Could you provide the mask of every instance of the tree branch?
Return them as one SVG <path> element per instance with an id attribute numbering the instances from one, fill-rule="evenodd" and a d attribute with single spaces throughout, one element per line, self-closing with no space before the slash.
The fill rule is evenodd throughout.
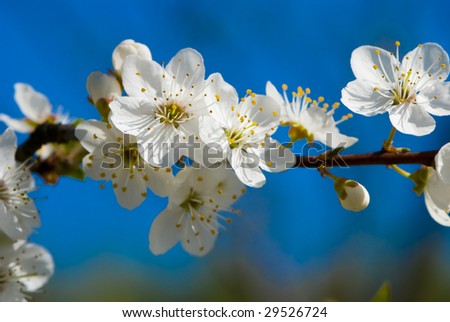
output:
<path id="1" fill-rule="evenodd" d="M 326 159 L 322 156 L 306 156 L 296 155 L 296 162 L 293 168 L 317 168 L 323 165 L 327 167 L 345 167 L 367 165 L 381 165 L 404 164 L 420 164 L 430 166 L 434 165 L 434 158 L 438 151 L 434 151 L 416 152 L 387 152 L 383 151 L 361 154 L 343 155 L 339 155 Z M 45 123 L 38 126 L 35 130 L 23 144 L 19 146 L 16 152 L 16 160 L 22 162 L 32 157 L 41 146 L 48 143 L 67 143 L 73 140 L 78 140 L 75 136 L 75 126 L 71 125 L 53 124 Z"/>
<path id="2" fill-rule="evenodd" d="M 27 140 L 17 148 L 15 157 L 18 162 L 23 162 L 33 157 L 36 151 L 43 145 L 49 143 L 67 143 L 73 140 L 78 140 L 75 136 L 75 126 L 71 125 L 55 124 L 48 123 L 44 123 L 37 126 L 34 132 L 32 132 Z"/>

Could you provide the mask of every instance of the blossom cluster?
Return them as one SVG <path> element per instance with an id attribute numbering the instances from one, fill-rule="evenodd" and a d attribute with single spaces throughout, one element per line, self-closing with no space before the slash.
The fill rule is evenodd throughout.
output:
<path id="1" fill-rule="evenodd" d="M 313 97 L 309 88 L 298 87 L 288 95 L 288 85 L 282 83 L 280 92 L 270 81 L 266 83 L 265 93 L 256 93 L 249 89 L 241 99 L 235 88 L 224 80 L 220 73 L 206 74 L 204 60 L 200 53 L 190 48 L 182 49 L 166 64 L 155 61 L 147 45 L 128 39 L 120 43 L 112 52 L 112 69 L 107 73 L 96 71 L 90 74 L 86 81 L 88 100 L 98 110 L 99 118 L 74 122 L 59 109 L 54 114 L 48 98 L 23 82 L 15 84 L 15 99 L 25 118 L 15 119 L 0 113 L 0 120 L 9 127 L 0 137 L 0 300 L 27 300 L 30 293 L 42 287 L 53 273 L 53 260 L 46 250 L 27 241 L 34 229 L 40 226 L 40 215 L 30 194 L 36 189 L 31 170 L 39 162 L 57 163 L 61 156 L 81 162 L 82 175 L 76 174 L 78 163 L 68 169 L 57 168 L 43 179 L 54 184 L 59 175 L 85 176 L 102 182 L 101 189 L 109 183 L 120 205 L 127 210 L 138 208 L 151 193 L 168 199 L 168 205 L 152 222 L 148 237 L 150 251 L 154 254 L 163 254 L 178 244 L 190 255 L 202 256 L 210 252 L 225 225 L 231 223 L 233 214 L 241 214 L 233 205 L 250 188 L 261 188 L 266 182 L 265 172 L 282 172 L 296 165 L 297 159 L 291 149 L 296 141 L 305 140 L 308 145 L 318 142 L 329 148 L 316 158 L 323 161 L 318 168 L 320 174 L 333 180 L 339 203 L 349 211 L 362 211 L 369 205 L 370 195 L 366 188 L 355 180 L 339 177 L 331 173 L 326 161 L 355 144 L 359 139 L 340 133 L 339 124 L 352 118 L 352 114 L 346 114 L 336 121 L 335 114 L 341 103 L 328 104 L 322 96 Z M 396 54 L 374 46 L 361 46 L 352 53 L 351 67 L 356 78 L 342 90 L 341 102 L 353 112 L 366 116 L 388 113 L 393 129 L 382 147 L 382 153 L 404 153 L 392 145 L 395 132 L 418 136 L 430 134 L 436 125 L 430 114 L 437 116 L 450 115 L 450 85 L 446 80 L 450 71 L 448 54 L 438 44 L 426 43 L 409 52 L 400 62 L 399 51 L 400 43 L 396 41 Z M 426 206 L 432 218 L 442 225 L 450 227 L 450 142 L 436 154 L 434 164 L 422 167 L 411 174 L 396 165 L 390 167 L 416 184 L 414 190 L 419 194 L 424 193 Z M 21 163 L 15 160 L 17 140 L 14 132 L 33 133 L 37 127 L 46 123 L 74 125 L 78 147 L 51 143 L 43 145 L 31 159 Z M 272 137 L 280 126 L 288 126 L 289 142 L 284 145 Z"/>

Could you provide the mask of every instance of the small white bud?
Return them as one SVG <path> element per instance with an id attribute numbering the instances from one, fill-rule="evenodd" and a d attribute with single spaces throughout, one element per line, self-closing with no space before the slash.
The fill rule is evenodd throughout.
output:
<path id="1" fill-rule="evenodd" d="M 152 60 L 152 56 L 150 50 L 146 45 L 136 42 L 132 39 L 128 39 L 121 42 L 114 50 L 112 56 L 112 63 L 115 70 L 120 73 L 122 67 L 123 61 L 127 55 L 137 55 L 144 59 L 148 60 Z"/>
<path id="2" fill-rule="evenodd" d="M 109 103 L 114 99 L 121 96 L 122 92 L 121 87 L 119 83 L 115 77 L 97 71 L 90 74 L 87 79 L 86 83 L 86 87 L 90 98 L 96 106 L 98 102 L 101 98 L 102 99 Z"/>
<path id="3" fill-rule="evenodd" d="M 368 205 L 370 201 L 370 196 L 368 192 L 364 186 L 357 182 L 353 180 L 341 179 L 335 180 L 335 190 L 337 191 L 338 195 L 339 202 L 341 203 L 342 207 L 348 210 L 358 212 L 364 210 Z"/>

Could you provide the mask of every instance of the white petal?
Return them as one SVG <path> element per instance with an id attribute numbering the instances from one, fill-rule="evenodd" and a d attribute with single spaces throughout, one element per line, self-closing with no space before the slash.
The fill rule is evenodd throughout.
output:
<path id="1" fill-rule="evenodd" d="M 259 165 L 263 170 L 271 172 L 281 172 L 293 167 L 296 160 L 295 156 L 290 149 L 284 147 L 277 141 L 271 138 L 265 140 L 264 147 L 259 148 L 257 153 L 259 153 L 260 161 Z"/>
<path id="2" fill-rule="evenodd" d="M 205 70 L 204 65 L 203 58 L 200 53 L 195 50 L 191 48 L 185 48 L 187 49 L 180 50 L 170 61 L 165 70 L 175 77 L 176 82 L 180 85 L 183 84 L 185 88 L 189 88 L 191 85 L 204 80 L 205 76 Z"/>
<path id="3" fill-rule="evenodd" d="M 390 89 L 390 84 L 396 81 L 394 69 L 399 63 L 395 57 L 384 49 L 372 46 L 361 46 L 353 51 L 351 58 L 351 67 L 354 74 L 357 79 L 363 81 L 368 81 L 381 89 Z M 379 54 L 375 53 L 379 51 Z"/>
<path id="4" fill-rule="evenodd" d="M 432 199 L 431 199 L 427 193 L 425 193 L 425 203 L 428 211 L 431 217 L 438 223 L 444 226 L 450 227 L 450 218 L 448 214 L 442 209 L 441 209 L 434 204 Z"/>
<path id="5" fill-rule="evenodd" d="M 213 151 L 217 151 L 217 158 L 216 163 L 226 158 L 227 153 L 229 145 L 224 129 L 216 122 L 214 118 L 204 115 L 199 118 L 200 137 L 205 144 L 206 144 L 208 149 L 213 153 Z"/>
<path id="6" fill-rule="evenodd" d="M 196 256 L 203 256 L 210 252 L 214 245 L 217 238 L 217 233 L 218 227 L 217 218 L 213 212 L 212 214 L 212 218 L 208 228 L 199 223 L 197 219 L 195 222 L 191 222 L 188 220 L 186 220 L 181 228 L 182 230 L 181 241 L 183 249 L 190 254 Z M 211 229 L 215 230 L 217 232 L 212 235 Z M 205 213 L 205 216 L 208 216 L 208 213 Z"/>
<path id="7" fill-rule="evenodd" d="M 274 85 L 269 81 L 266 84 L 266 95 L 270 97 L 275 100 L 276 103 L 280 106 L 284 105 L 284 100 L 283 98 Z"/>
<path id="8" fill-rule="evenodd" d="M 32 133 L 35 128 L 35 127 L 25 120 L 14 119 L 9 116 L 5 114 L 0 114 L 0 121 L 4 122 L 6 125 L 12 129 L 17 132 L 24 133 Z"/>
<path id="9" fill-rule="evenodd" d="M 141 98 L 145 98 L 149 100 L 153 100 L 156 94 L 161 95 L 162 93 L 162 87 L 164 71 L 160 65 L 153 61 L 143 59 L 136 55 L 130 55 L 125 58 L 122 68 L 122 78 L 125 91 L 130 96 Z"/>
<path id="10" fill-rule="evenodd" d="M 425 190 L 428 194 L 430 198 L 437 207 L 445 211 L 450 211 L 450 185 L 446 185 L 440 178 L 436 171 L 432 167 L 429 170 L 429 175 Z"/>
<path id="11" fill-rule="evenodd" d="M 132 174 L 129 169 L 123 169 L 116 172 L 117 176 L 114 182 L 118 185 L 114 190 L 118 203 L 123 207 L 127 209 L 131 210 L 139 206 L 145 199 L 147 195 L 147 187 L 145 182 L 141 176 L 137 176 Z"/>
<path id="12" fill-rule="evenodd" d="M 133 97 L 120 97 L 110 103 L 111 112 L 110 117 L 111 122 L 122 132 L 138 136 L 149 132 L 148 127 L 154 123 L 154 114 L 153 112 L 155 108 L 151 103 L 145 100 Z"/>
<path id="13" fill-rule="evenodd" d="M 401 104 L 389 111 L 389 117 L 392 124 L 397 130 L 403 133 L 417 136 L 421 136 L 426 135 L 432 132 L 435 128 L 436 124 L 433 118 L 426 112 L 425 108 L 420 105 L 410 104 Z"/>
<path id="14" fill-rule="evenodd" d="M 259 159 L 258 155 L 254 154 L 248 154 L 240 149 L 233 149 L 231 154 L 231 158 L 230 162 L 237 176 L 245 185 L 256 188 L 260 188 L 265 184 L 266 180 L 264 175 L 259 167 Z"/>
<path id="15" fill-rule="evenodd" d="M 170 168 L 155 168 L 147 166 L 145 172 L 149 178 L 147 182 L 148 187 L 152 190 L 152 192 L 161 197 L 167 196 L 174 190 L 175 186 L 175 180 L 172 172 Z"/>
<path id="16" fill-rule="evenodd" d="M 417 89 L 420 90 L 425 89 L 423 87 L 430 83 L 430 74 L 433 80 L 439 82 L 447 79 L 449 72 L 449 59 L 448 55 L 442 47 L 435 43 L 426 43 L 421 46 L 419 46 L 404 56 L 402 63 L 402 70 L 407 71 L 411 70 L 414 78 L 413 81 L 417 83 Z M 421 76 L 419 80 L 417 76 Z M 438 78 L 441 77 L 441 80 Z"/>
<path id="17" fill-rule="evenodd" d="M 22 83 L 17 83 L 14 85 L 15 91 L 14 97 L 16 102 L 24 115 L 29 119 L 39 124 L 43 122 L 50 116 L 52 107 L 46 96 L 41 93 L 36 91 L 29 85 Z"/>
<path id="18" fill-rule="evenodd" d="M 150 230 L 149 237 L 150 249 L 153 254 L 158 255 L 162 254 L 166 252 L 171 248 L 180 240 L 181 232 L 182 227 L 177 227 L 177 225 L 184 214 L 184 210 L 178 206 L 173 208 L 168 208 L 163 211 L 157 216 L 153 222 Z"/>
<path id="19" fill-rule="evenodd" d="M 121 96 L 122 92 L 121 87 L 119 83 L 115 77 L 103 73 L 98 71 L 95 71 L 89 75 L 86 81 L 86 86 L 89 96 L 96 105 L 98 100 L 103 99 L 110 101 L 116 98 Z"/>
<path id="20" fill-rule="evenodd" d="M 77 125 L 75 131 L 75 135 L 82 145 L 87 151 L 92 152 L 101 144 L 106 143 L 109 136 L 108 132 L 107 123 L 93 120 L 87 120 L 89 121 L 84 121 Z"/>
<path id="21" fill-rule="evenodd" d="M 450 83 L 435 83 L 424 90 L 417 96 L 417 101 L 419 105 L 421 101 L 427 101 L 424 105 L 429 113 L 433 115 L 440 116 L 450 115 Z"/>
<path id="22" fill-rule="evenodd" d="M 17 139 L 15 134 L 9 127 L 0 137 L 0 176 L 3 176 L 8 169 L 8 167 L 12 167 L 16 164 L 15 160 L 15 156 L 17 144 Z"/>
<path id="23" fill-rule="evenodd" d="M 147 46 L 143 44 L 136 42 L 132 39 L 128 39 L 121 42 L 114 50 L 112 56 L 112 63 L 115 70 L 120 72 L 122 68 L 123 61 L 127 56 L 132 55 L 137 55 L 146 60 L 152 60 L 151 52 Z"/>
<path id="24" fill-rule="evenodd" d="M 445 184 L 450 185 L 450 143 L 447 143 L 441 148 L 435 157 L 435 167 L 438 174 L 441 179 Z"/>
<path id="25" fill-rule="evenodd" d="M 239 122 L 241 122 L 241 116 L 247 116 L 250 121 L 249 124 L 252 122 L 256 122 L 257 126 L 255 129 L 255 138 L 259 135 L 257 134 L 270 135 L 275 132 L 279 125 L 280 121 L 280 108 L 275 101 L 270 97 L 262 95 L 257 95 L 254 97 L 247 97 L 244 102 L 240 103 L 236 112 L 238 112 L 240 116 L 234 118 Z"/>
<path id="26" fill-rule="evenodd" d="M 344 135 L 340 133 L 338 128 L 336 126 L 335 128 L 326 132 L 318 132 L 314 133 L 314 139 L 334 149 L 341 147 L 347 148 L 355 144 L 358 140 L 357 138 Z"/>
<path id="27" fill-rule="evenodd" d="M 53 274 L 54 270 L 54 265 L 52 257 L 46 249 L 34 244 L 27 244 L 19 249 L 19 253 L 17 257 L 20 264 L 18 275 L 21 276 L 28 276 L 18 279 L 24 285 L 24 291 L 34 292 L 43 286 Z"/>
<path id="28" fill-rule="evenodd" d="M 349 82 L 345 88 L 341 92 L 342 97 L 341 100 L 343 104 L 355 113 L 367 116 L 373 116 L 373 115 L 385 113 L 392 104 L 392 99 L 386 97 L 382 95 L 381 96 L 379 91 L 384 91 L 381 89 L 375 91 L 373 86 L 369 83 L 358 80 Z M 389 95 L 387 91 L 384 95 Z"/>
<path id="29" fill-rule="evenodd" d="M 208 110 L 212 111 L 209 113 L 221 126 L 226 127 L 228 122 L 229 118 L 233 115 L 232 106 L 238 106 L 239 100 L 238 95 L 234 87 L 229 84 L 230 83 L 225 82 L 221 74 L 217 73 L 211 75 L 207 80 L 212 81 L 211 86 L 209 86 L 211 94 L 212 95 L 217 97 L 219 101 L 213 106 Z"/>

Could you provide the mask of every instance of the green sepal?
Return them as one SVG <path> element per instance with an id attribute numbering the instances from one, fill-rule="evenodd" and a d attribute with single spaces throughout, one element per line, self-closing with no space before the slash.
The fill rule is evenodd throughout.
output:
<path id="1" fill-rule="evenodd" d="M 426 167 L 422 167 L 410 175 L 409 177 L 415 184 L 414 188 L 413 186 L 413 190 L 419 197 L 423 192 L 424 190 L 428 180 L 429 174 L 429 169 Z"/>
<path id="2" fill-rule="evenodd" d="M 345 190 L 345 188 L 347 181 L 351 181 L 344 178 L 338 178 L 334 180 L 334 188 L 336 191 L 340 200 L 345 200 L 348 194 L 347 193 Z"/>
<path id="3" fill-rule="evenodd" d="M 110 102 L 104 99 L 99 99 L 95 105 L 101 117 L 103 122 L 107 122 L 110 111 L 109 102 L 110 104 Z"/>

